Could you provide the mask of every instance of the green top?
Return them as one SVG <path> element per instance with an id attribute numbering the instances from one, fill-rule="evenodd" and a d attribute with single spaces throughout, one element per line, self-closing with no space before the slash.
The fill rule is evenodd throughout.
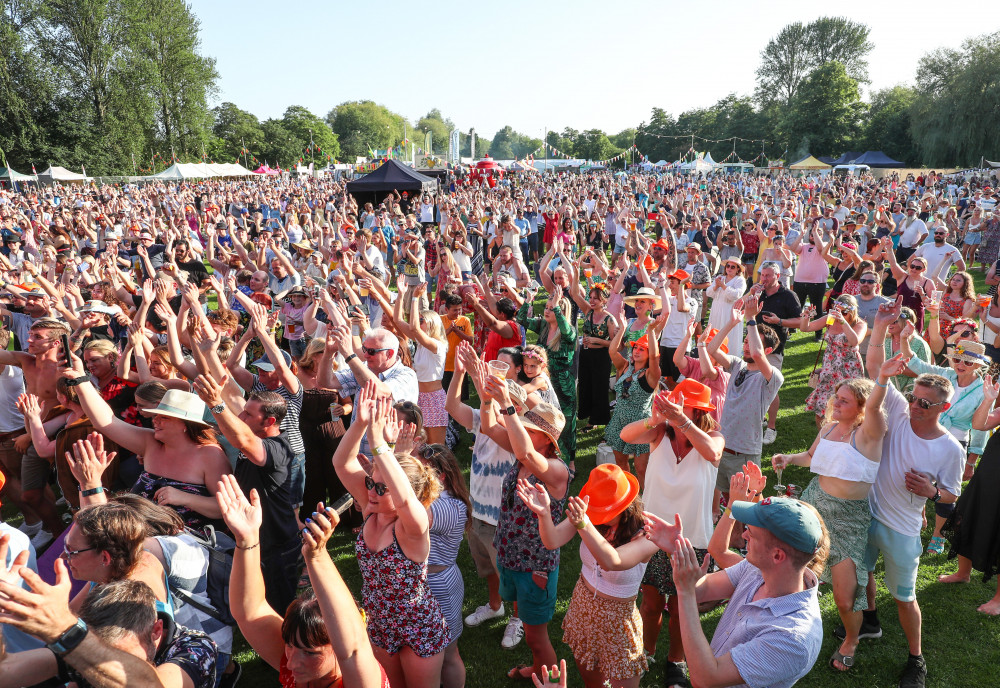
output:
<path id="1" fill-rule="evenodd" d="M 932 359 L 929 344 L 921 337 L 915 334 L 910 341 L 910 348 L 913 355 L 926 363 L 930 363 Z M 912 385 L 914 378 L 904 375 L 897 375 L 890 378 L 897 390 L 901 392 Z M 891 335 L 887 335 L 884 346 L 885 354 L 885 361 L 900 352 L 892 350 L 892 339 Z"/>
<path id="2" fill-rule="evenodd" d="M 527 318 L 528 305 L 526 301 L 519 310 L 516 316 L 516 321 L 527 329 L 536 333 L 538 338 L 537 343 L 546 350 L 550 368 L 568 368 L 572 363 L 576 350 L 575 342 L 577 338 L 577 330 L 564 315 L 561 308 L 554 309 L 556 323 L 560 333 L 559 348 L 555 351 L 548 346 L 549 324 L 543 317 L 537 317 Z"/>

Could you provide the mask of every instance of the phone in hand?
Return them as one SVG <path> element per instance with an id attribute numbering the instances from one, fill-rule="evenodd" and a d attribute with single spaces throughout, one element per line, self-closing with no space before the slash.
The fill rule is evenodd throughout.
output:
<path id="1" fill-rule="evenodd" d="M 65 364 L 68 368 L 71 364 L 71 360 L 70 356 L 71 352 L 69 337 L 70 336 L 66 334 L 62 334 L 60 338 L 63 354 L 65 360 Z"/>
<path id="2" fill-rule="evenodd" d="M 343 514 L 354 502 L 353 497 L 349 494 L 345 494 L 328 507 L 335 512 L 338 516 Z"/>

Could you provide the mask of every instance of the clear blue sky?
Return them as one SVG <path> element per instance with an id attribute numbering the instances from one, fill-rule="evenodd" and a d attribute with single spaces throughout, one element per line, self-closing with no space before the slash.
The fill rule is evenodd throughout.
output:
<path id="1" fill-rule="evenodd" d="M 230 101 L 262 118 L 279 117 L 289 104 L 303 105 L 321 117 L 341 101 L 371 99 L 414 121 L 435 107 L 465 132 L 472 126 L 485 138 L 507 123 L 524 134 L 541 137 L 543 128 L 602 129 L 611 134 L 649 119 L 651 107 L 661 107 L 675 116 L 686 109 L 710 105 L 729 93 L 752 94 L 759 53 L 784 24 L 829 15 L 843 16 L 868 24 L 875 47 L 868 59 L 872 89 L 913 82 L 919 57 L 936 47 L 959 47 L 965 38 L 995 29 L 995 6 L 979 0 L 957 4 L 841 0 L 823 12 L 821 4 L 787 0 L 768 2 L 703 1 L 686 3 L 625 0 L 466 2 L 341 2 L 190 0 L 201 21 L 202 53 L 216 58 L 220 77 L 218 102 Z"/>

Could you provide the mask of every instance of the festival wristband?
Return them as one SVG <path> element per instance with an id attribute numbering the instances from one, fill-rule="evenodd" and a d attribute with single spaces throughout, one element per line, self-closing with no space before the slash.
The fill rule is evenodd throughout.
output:
<path id="1" fill-rule="evenodd" d="M 388 444 L 384 443 L 373 449 L 374 455 L 378 455 L 391 452 L 391 449 Z"/>
<path id="2" fill-rule="evenodd" d="M 102 486 L 100 486 L 90 489 L 83 490 L 82 486 L 78 486 L 80 491 L 80 497 L 87 497 L 91 496 L 105 492 L 105 488 Z"/>
<path id="3" fill-rule="evenodd" d="M 574 523 L 575 529 L 583 531 L 587 526 L 591 524 L 589 517 L 585 514 L 583 518 L 578 524 Z"/>

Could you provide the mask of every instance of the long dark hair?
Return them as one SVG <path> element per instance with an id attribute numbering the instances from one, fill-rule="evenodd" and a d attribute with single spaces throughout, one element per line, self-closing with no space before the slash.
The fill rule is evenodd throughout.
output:
<path id="1" fill-rule="evenodd" d="M 618 547 L 632 541 L 637 533 L 641 532 L 644 526 L 643 513 L 644 509 L 641 497 L 637 496 L 627 508 L 620 514 L 619 522 L 609 543 L 614 547 Z M 595 526 L 599 533 L 606 538 L 611 529 L 609 524 Z"/>

